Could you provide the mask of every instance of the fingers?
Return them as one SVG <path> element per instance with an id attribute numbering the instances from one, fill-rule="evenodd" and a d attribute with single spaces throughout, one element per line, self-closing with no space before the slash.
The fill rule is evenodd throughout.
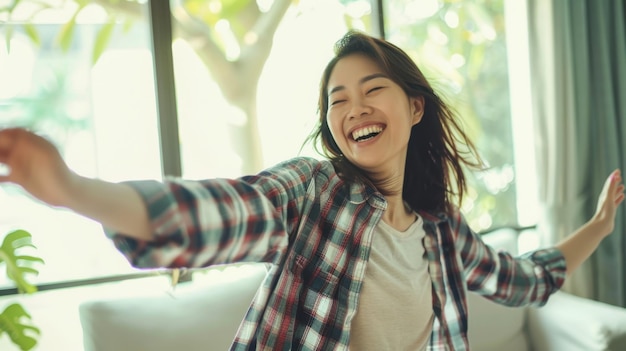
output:
<path id="1" fill-rule="evenodd" d="M 617 189 L 615 193 L 615 200 L 614 198 L 615 205 L 619 205 L 624 200 L 625 196 L 624 192 L 625 188 L 623 184 L 620 184 Z"/>
<path id="2" fill-rule="evenodd" d="M 11 167 L 8 166 L 2 163 L 0 163 L 0 182 L 8 181 L 8 178 L 11 172 Z"/>
<path id="3" fill-rule="evenodd" d="M 611 173 L 610 178 L 610 185 L 609 194 L 612 195 L 615 205 L 618 205 L 624 200 L 625 196 L 624 192 L 625 188 L 624 184 L 622 182 L 621 172 L 618 168 Z"/>
<path id="4" fill-rule="evenodd" d="M 21 128 L 9 128 L 1 129 L 0 127 L 0 163 L 7 159 L 15 148 L 15 145 L 22 136 L 29 132 L 25 129 Z"/>
<path id="5" fill-rule="evenodd" d="M 15 129 L 4 129 L 0 131 L 0 163 L 8 157 L 8 154 L 12 147 L 14 140 Z"/>
<path id="6" fill-rule="evenodd" d="M 615 169 L 611 174 L 610 176 L 612 181 L 617 182 L 621 182 L 621 173 L 620 169 Z"/>
<path id="7" fill-rule="evenodd" d="M 9 182 L 14 181 L 13 172 L 18 163 L 20 163 L 22 153 L 24 148 L 23 141 L 28 135 L 29 131 L 22 128 L 8 128 L 4 129 L 0 129 L 0 183 Z"/>
<path id="8" fill-rule="evenodd" d="M 623 193 L 619 195 L 615 200 L 615 204 L 616 206 L 622 203 L 624 199 L 624 195 Z"/>
<path id="9" fill-rule="evenodd" d="M 9 180 L 8 177 L 10 174 L 11 168 L 8 164 L 10 160 L 11 151 L 13 148 L 15 137 L 15 129 L 4 129 L 0 131 L 0 182 L 5 182 Z"/>

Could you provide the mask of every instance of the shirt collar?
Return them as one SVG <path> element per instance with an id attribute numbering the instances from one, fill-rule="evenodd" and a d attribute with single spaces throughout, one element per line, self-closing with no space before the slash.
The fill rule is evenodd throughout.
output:
<path id="1" fill-rule="evenodd" d="M 426 221 L 432 223 L 433 225 L 437 225 L 443 222 L 447 221 L 449 216 L 444 212 L 433 213 L 425 211 L 418 211 L 418 214 L 423 217 L 425 222 Z"/>
<path id="2" fill-rule="evenodd" d="M 387 205 L 386 199 L 384 197 L 374 186 L 360 182 L 349 182 L 348 185 L 350 194 L 349 201 L 354 204 L 360 204 L 367 201 L 373 206 L 378 208 L 385 209 Z"/>

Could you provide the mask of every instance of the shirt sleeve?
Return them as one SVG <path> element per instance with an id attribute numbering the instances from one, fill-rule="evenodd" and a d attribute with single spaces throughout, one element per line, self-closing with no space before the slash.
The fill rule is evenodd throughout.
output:
<path id="1" fill-rule="evenodd" d="M 319 166 L 319 161 L 306 158 L 295 158 L 268 169 L 256 175 L 232 179 L 215 179 L 191 181 L 178 178 L 168 178 L 163 181 L 131 181 L 127 183 L 137 190 L 147 206 L 150 224 L 156 239 L 148 242 L 129 237 L 104 227 L 105 233 L 133 266 L 143 268 L 170 267 L 201 267 L 216 264 L 246 261 L 271 262 L 277 260 L 288 245 L 288 236 L 299 223 L 300 210 L 308 185 Z"/>
<path id="2" fill-rule="evenodd" d="M 463 261 L 464 271 L 468 288 L 494 301 L 508 306 L 543 305 L 548 301 L 549 296 L 561 287 L 566 277 L 566 269 L 565 260 L 561 252 L 555 248 L 549 248 L 533 251 L 517 257 L 512 253 L 495 249 L 485 244 L 478 234 L 472 231 L 460 214 L 457 226 L 458 237 L 456 241 Z"/>

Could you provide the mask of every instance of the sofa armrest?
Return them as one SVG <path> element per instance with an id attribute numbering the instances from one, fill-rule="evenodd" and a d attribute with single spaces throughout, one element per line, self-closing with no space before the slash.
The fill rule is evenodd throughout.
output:
<path id="1" fill-rule="evenodd" d="M 529 308 L 527 326 L 531 341 L 534 350 L 549 351 L 559 351 L 563 350 L 574 351 L 626 350 L 626 309 L 588 299 L 582 298 L 563 292 L 558 292 L 551 296 L 547 304 L 538 308 Z"/>

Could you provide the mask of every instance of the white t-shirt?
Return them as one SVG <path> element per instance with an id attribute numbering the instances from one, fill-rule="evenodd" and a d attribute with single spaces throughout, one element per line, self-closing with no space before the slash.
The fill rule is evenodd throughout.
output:
<path id="1" fill-rule="evenodd" d="M 431 334 L 434 315 L 432 307 L 432 284 L 428 270 L 428 265 L 423 244 L 424 232 L 422 218 L 418 216 L 417 220 L 404 232 L 397 231 L 381 220 L 374 232 L 372 246 L 355 317 L 352 323 L 351 330 L 350 351 L 371 351 L 392 350 L 420 351 L 425 350 Z"/>

